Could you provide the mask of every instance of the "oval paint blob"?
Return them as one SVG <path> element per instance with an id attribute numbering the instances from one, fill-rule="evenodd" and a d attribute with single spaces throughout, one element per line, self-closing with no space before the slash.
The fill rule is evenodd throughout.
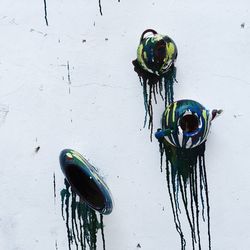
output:
<path id="1" fill-rule="evenodd" d="M 107 186 L 98 174 L 96 169 L 81 155 L 77 152 L 71 149 L 64 149 L 60 155 L 60 162 L 61 168 L 65 176 L 65 187 L 61 192 L 62 212 L 62 216 L 66 224 L 68 240 L 68 246 L 70 250 L 73 244 L 78 248 L 85 250 L 95 250 L 97 247 L 97 234 L 99 230 L 101 230 L 103 249 L 105 250 L 105 242 L 103 224 L 103 214 L 107 215 L 111 213 L 113 208 L 113 204 L 111 194 Z M 96 211 L 100 213 L 100 220 L 97 216 Z"/>

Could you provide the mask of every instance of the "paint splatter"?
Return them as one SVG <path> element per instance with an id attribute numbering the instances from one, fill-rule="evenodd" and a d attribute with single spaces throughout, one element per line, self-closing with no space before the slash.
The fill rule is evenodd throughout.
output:
<path id="1" fill-rule="evenodd" d="M 39 149 L 40 151 L 40 146 L 39 146 L 35 148 L 35 153 L 38 153 Z"/>
<path id="2" fill-rule="evenodd" d="M 97 250 L 97 236 L 98 230 L 101 230 L 102 239 L 103 245 L 103 249 L 105 250 L 105 243 L 104 232 L 103 217 L 104 216 L 100 215 L 100 219 L 98 219 L 95 211 L 90 208 L 84 203 L 80 201 L 78 196 L 74 192 L 68 183 L 65 178 L 65 188 L 61 192 L 61 208 L 63 220 L 65 221 L 67 232 L 68 242 L 68 246 L 69 250 L 71 250 L 73 245 L 78 249 L 85 250 Z"/>

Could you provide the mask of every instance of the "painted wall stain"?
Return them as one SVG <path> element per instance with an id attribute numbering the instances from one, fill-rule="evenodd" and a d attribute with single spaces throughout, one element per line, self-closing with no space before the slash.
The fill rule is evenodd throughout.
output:
<path id="1" fill-rule="evenodd" d="M 4 123 L 9 112 L 9 107 L 6 105 L 0 104 L 0 125 Z"/>
<path id="2" fill-rule="evenodd" d="M 35 153 L 38 153 L 39 149 L 40 151 L 40 146 L 39 146 L 35 148 Z"/>

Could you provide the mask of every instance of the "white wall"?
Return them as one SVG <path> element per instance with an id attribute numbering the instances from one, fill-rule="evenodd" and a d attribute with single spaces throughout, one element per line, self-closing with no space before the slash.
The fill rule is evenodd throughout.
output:
<path id="1" fill-rule="evenodd" d="M 250 5 L 248 0 L 231 1 L 227 0 L 216 1 L 178 0 L 134 1 L 130 0 L 112 1 L 102 0 L 103 17 L 99 14 L 98 1 L 82 0 L 47 0 L 48 27 L 45 22 L 43 1 L 13 0 L 1 0 L 0 15 L 0 104 L 8 107 L 9 111 L 0 128 L 0 150 L 1 154 L 0 179 L 0 250 L 53 250 L 57 240 L 59 250 L 67 250 L 66 228 L 61 217 L 59 192 L 63 187 L 63 176 L 59 166 L 58 155 L 63 148 L 72 148 L 79 151 L 93 164 L 99 168 L 114 196 L 115 208 L 112 214 L 104 219 L 107 250 L 134 250 L 139 242 L 142 250 L 180 249 L 179 237 L 175 229 L 164 174 L 160 173 L 158 145 L 156 140 L 150 143 L 148 130 L 143 128 L 144 110 L 141 85 L 131 63 L 136 55 L 136 50 L 141 32 L 148 27 L 173 37 L 178 47 L 177 76 L 179 83 L 175 85 L 175 100 L 183 98 L 195 99 L 209 108 L 222 108 L 225 112 L 214 124 L 207 143 L 206 156 L 210 195 L 212 245 L 214 250 L 250 250 L 250 215 L 249 185 L 250 125 L 249 113 L 250 83 L 249 65 L 250 51 Z M 155 107 L 154 120 L 155 128 L 160 127 L 160 118 L 164 108 L 163 102 Z M 57 197 L 54 204 L 53 191 L 53 173 L 55 173 Z M 67 62 L 69 62 L 71 86 L 68 81 Z M 35 153 L 36 146 L 40 146 L 39 153 Z"/>

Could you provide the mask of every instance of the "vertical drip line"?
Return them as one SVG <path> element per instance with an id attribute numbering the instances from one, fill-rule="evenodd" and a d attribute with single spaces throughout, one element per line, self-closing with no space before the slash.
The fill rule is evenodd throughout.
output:
<path id="1" fill-rule="evenodd" d="M 71 92 L 71 87 L 70 89 L 71 84 L 71 80 L 70 69 L 70 65 L 68 60 L 67 63 L 67 74 L 68 84 L 69 90 L 68 88 L 69 92 L 70 95 Z"/>
<path id="2" fill-rule="evenodd" d="M 155 91 L 158 96 L 159 93 L 158 84 L 154 84 L 155 86 Z M 159 81 L 160 83 L 160 78 Z M 156 101 L 156 103 L 157 103 L 157 102 Z"/>
<path id="3" fill-rule="evenodd" d="M 154 100 L 155 102 L 155 104 L 157 104 L 156 91 L 156 84 L 153 84 L 152 87 Z"/>
<path id="4" fill-rule="evenodd" d="M 175 101 L 174 100 L 174 95 L 173 86 L 176 81 L 177 83 L 176 76 L 176 70 L 177 70 L 175 66 L 173 64 L 172 68 L 173 66 L 173 71 L 171 83 L 171 90 L 170 88 L 171 96 L 171 102 Z"/>
<path id="5" fill-rule="evenodd" d="M 106 250 L 105 244 L 106 246 L 105 242 L 104 229 L 103 219 L 103 215 L 101 213 L 100 215 L 100 219 L 101 227 L 101 231 L 103 246 L 103 250 Z"/>
<path id="6" fill-rule="evenodd" d="M 54 199 L 54 204 L 56 204 L 56 182 L 55 171 L 53 174 L 53 185 Z"/>
<path id="7" fill-rule="evenodd" d="M 181 193 L 184 206 L 187 218 L 188 218 L 188 220 L 191 230 L 192 241 L 193 249 L 194 250 L 195 234 L 194 228 L 190 218 L 190 215 L 188 210 L 188 206 L 187 197 L 185 196 L 186 192 L 183 190 L 187 188 L 185 187 L 183 187 L 182 180 L 181 181 L 181 177 L 180 175 L 178 176 L 179 180 Z"/>
<path id="8" fill-rule="evenodd" d="M 147 86 L 147 82 L 143 77 L 143 83 L 142 81 L 143 89 L 144 105 L 145 109 L 145 113 L 144 124 L 144 128 L 145 128 L 147 120 L 148 112 L 148 108 L 149 110 L 148 105 L 148 101 Z"/>
<path id="9" fill-rule="evenodd" d="M 166 173 L 167 185 L 170 198 L 171 205 L 174 218 L 174 222 L 176 227 L 176 229 L 180 236 L 181 240 L 181 249 L 184 250 L 185 250 L 186 243 L 181 227 L 178 215 L 177 209 L 176 207 L 175 198 L 173 198 L 174 188 L 173 186 L 173 193 L 171 192 L 170 181 L 170 174 L 168 161 L 166 158 Z"/>
<path id="10" fill-rule="evenodd" d="M 201 244 L 200 235 L 199 218 L 199 207 L 198 196 L 197 173 L 197 165 L 193 165 L 193 170 L 194 178 L 193 182 L 194 180 L 193 190 L 194 188 L 194 196 L 196 211 L 196 216 L 197 232 L 198 242 L 199 250 L 201 250 Z"/>
<path id="11" fill-rule="evenodd" d="M 99 9 L 101 16 L 103 15 L 102 10 L 101 0 L 99 0 L 98 5 L 99 3 Z"/>
<path id="12" fill-rule="evenodd" d="M 164 150 L 164 146 L 162 142 L 159 143 L 160 158 L 160 169 L 162 173 L 163 171 L 163 167 L 162 169 L 163 162 Z"/>
<path id="13" fill-rule="evenodd" d="M 68 84 L 71 85 L 71 79 L 70 72 L 70 68 L 69 61 L 67 61 L 67 72 Z"/>
<path id="14" fill-rule="evenodd" d="M 205 216 L 204 212 L 205 208 L 204 203 L 203 190 L 204 176 L 203 178 L 202 167 L 201 156 L 199 156 L 199 177 L 200 181 L 199 179 L 200 183 L 200 195 L 202 206 L 202 218 L 205 223 Z"/>
<path id="15" fill-rule="evenodd" d="M 69 200 L 70 198 L 69 185 L 65 179 L 66 191 L 65 205 L 66 221 L 67 234 L 68 238 L 68 244 L 69 250 L 71 250 L 72 238 L 71 229 L 70 231 L 69 224 Z"/>
<path id="16" fill-rule="evenodd" d="M 48 23 L 47 12 L 47 5 L 46 0 L 44 0 L 44 16 L 46 24 L 48 27 Z"/>
<path id="17" fill-rule="evenodd" d="M 91 245 L 90 243 L 91 249 L 96 250 L 96 246 L 97 238 L 96 236 L 97 228 L 96 229 L 97 220 L 95 212 L 93 210 L 89 210 L 90 214 L 90 231 Z"/>
<path id="18" fill-rule="evenodd" d="M 151 83 L 149 87 L 149 92 L 148 107 L 149 120 L 148 129 L 150 129 L 150 139 L 152 142 L 153 126 L 153 114 L 152 99 L 152 89 L 153 87 Z"/>
<path id="19" fill-rule="evenodd" d="M 81 206 L 81 210 L 83 223 L 83 227 L 84 237 L 83 236 L 84 240 L 84 249 L 86 248 L 86 244 L 88 244 L 88 240 L 87 235 L 88 229 L 87 225 L 88 226 L 87 215 L 87 211 L 86 209 L 82 209 L 82 207 L 86 205 L 82 204 Z"/>
<path id="20" fill-rule="evenodd" d="M 163 79 L 165 78 L 161 77 L 159 80 L 159 92 L 162 99 L 163 101 L 164 99 L 164 98 L 162 94 L 163 88 Z"/>
<path id="21" fill-rule="evenodd" d="M 56 239 L 55 244 L 55 249 L 58 250 L 58 244 Z"/>
<path id="22" fill-rule="evenodd" d="M 209 249 L 210 250 L 211 250 L 211 241 L 210 224 L 210 207 L 209 203 L 208 188 L 207 177 L 205 165 L 205 157 L 204 155 L 200 156 L 202 157 L 202 167 L 204 175 L 204 181 L 206 182 L 204 182 L 206 198 L 207 208 L 207 217 L 208 233 Z"/>
<path id="23" fill-rule="evenodd" d="M 72 208 L 71 210 L 71 225 L 72 239 L 72 243 L 74 241 L 76 248 L 78 250 L 78 241 L 75 233 L 74 218 L 72 217 L 74 213 Z M 71 205 L 72 207 L 72 204 Z"/>
<path id="24" fill-rule="evenodd" d="M 194 184 L 193 176 L 191 172 L 190 174 L 189 181 L 190 181 L 189 185 L 190 195 L 190 201 L 191 205 L 190 208 L 191 206 L 192 222 L 193 226 L 195 235 L 195 240 L 194 238 L 195 243 L 197 242 L 196 239 L 196 225 L 194 211 L 194 199 L 193 188 L 192 188 Z M 193 247 L 194 249 L 194 246 Z"/>
<path id="25" fill-rule="evenodd" d="M 193 202 L 191 190 L 191 179 L 189 179 L 189 190 L 187 190 L 187 184 L 185 183 L 184 182 L 185 188 L 184 190 L 186 199 L 188 200 L 187 191 L 191 192 L 190 193 L 189 195 L 190 199 L 190 205 L 189 207 L 191 211 L 192 227 L 193 227 L 192 244 L 192 246 L 193 250 L 195 250 L 196 238 L 195 220 L 193 206 Z"/>
<path id="26" fill-rule="evenodd" d="M 72 244 L 78 250 L 88 250 L 86 249 L 96 250 L 97 237 L 97 233 L 100 228 L 101 230 L 103 240 L 104 238 L 103 225 L 102 221 L 97 219 L 96 212 L 89 207 L 84 203 L 78 201 L 78 197 L 65 179 L 65 184 L 66 188 L 61 191 L 62 211 L 62 216 L 65 221 L 67 230 L 68 242 L 68 246 L 69 250 L 71 250 Z"/>
<path id="27" fill-rule="evenodd" d="M 71 190 L 72 197 L 71 206 L 71 227 L 73 239 L 75 243 L 77 250 L 78 248 L 79 236 L 78 228 L 76 220 L 76 194 L 72 192 L 72 188 Z"/>
<path id="28" fill-rule="evenodd" d="M 165 92 L 165 106 L 169 105 L 174 102 L 173 93 L 173 84 L 175 80 L 175 68 L 173 65 L 172 67 L 163 77 Z"/>
<path id="29" fill-rule="evenodd" d="M 178 192 L 178 177 L 177 179 L 178 174 L 179 174 L 175 164 L 171 162 L 171 179 L 173 190 L 173 192 L 175 204 L 176 207 L 178 212 L 176 213 L 181 213 L 180 206 L 179 208 Z"/>
<path id="30" fill-rule="evenodd" d="M 143 80 L 141 76 L 139 76 L 139 80 L 142 87 L 143 85 Z"/>
<path id="31" fill-rule="evenodd" d="M 164 78 L 164 83 L 165 97 L 165 107 L 169 106 L 167 105 L 170 104 L 168 94 L 168 83 L 166 78 L 164 76 L 163 80 Z"/>
<path id="32" fill-rule="evenodd" d="M 80 232 L 80 237 L 79 241 L 81 245 L 81 248 L 84 249 L 86 248 L 86 245 L 84 245 L 83 240 L 85 243 L 85 239 L 83 237 L 83 231 L 82 218 L 82 214 L 81 205 L 79 201 L 76 207 L 77 211 L 77 217 L 79 222 Z"/>

